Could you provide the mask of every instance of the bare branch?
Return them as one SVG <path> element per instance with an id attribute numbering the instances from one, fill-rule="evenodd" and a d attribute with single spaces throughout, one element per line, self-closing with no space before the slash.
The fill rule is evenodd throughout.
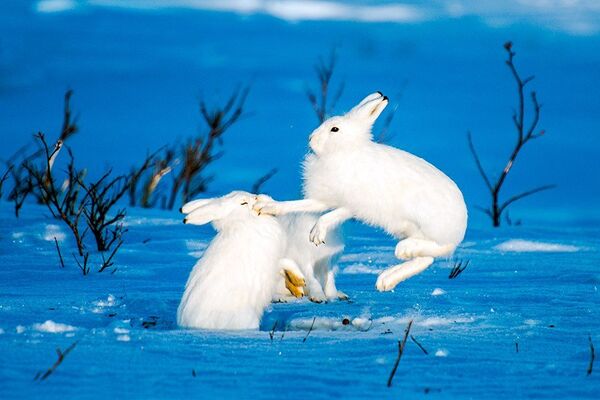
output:
<path id="1" fill-rule="evenodd" d="M 394 365 L 387 382 L 387 387 L 392 387 L 392 382 L 400 361 L 403 354 L 406 342 L 410 332 L 412 326 L 413 320 L 410 320 L 405 330 L 405 334 L 403 340 L 398 341 L 398 355 L 395 361 Z"/>
<path id="2" fill-rule="evenodd" d="M 467 134 L 468 141 L 469 147 L 475 161 L 478 170 L 486 185 L 490 191 L 491 192 L 493 192 L 493 189 L 491 183 L 484 170 L 473 143 L 472 138 L 470 131 Z"/>
<path id="3" fill-rule="evenodd" d="M 519 194 L 514 196 L 510 198 L 506 201 L 500 206 L 500 212 L 504 211 L 509 205 L 517 201 L 526 197 L 542 191 L 548 190 L 556 187 L 556 185 L 552 184 L 550 185 L 546 185 L 535 188 Z"/>
<path id="4" fill-rule="evenodd" d="M 595 359 L 595 349 L 592 340 L 591 336 L 590 334 L 589 339 L 590 355 L 590 359 L 587 371 L 587 374 L 588 376 L 592 374 L 594 361 Z"/>
<path id="5" fill-rule="evenodd" d="M 64 352 L 57 348 L 56 351 L 58 357 L 57 361 L 44 373 L 42 375 L 40 370 L 33 380 L 41 379 L 39 380 L 44 380 L 50 376 L 61 364 L 64 360 L 67 355 L 74 349 L 78 342 L 76 341 L 70 345 Z"/>
<path id="6" fill-rule="evenodd" d="M 316 317 L 314 317 L 311 325 L 306 335 L 303 340 L 303 344 L 308 338 L 308 337 L 312 331 L 316 320 Z"/>
<path id="7" fill-rule="evenodd" d="M 491 219 L 494 227 L 500 226 L 501 219 L 501 215 L 508 205 L 522 198 L 552 187 L 554 185 L 549 185 L 534 189 L 512 197 L 500 205 L 499 199 L 502 187 L 514 165 L 517 158 L 524 145 L 532 139 L 542 136 L 546 132 L 543 130 L 536 132 L 540 117 L 541 106 L 538 101 L 535 91 L 531 92 L 531 99 L 533 106 L 533 116 L 530 124 L 526 132 L 524 126 L 525 114 L 524 87 L 535 78 L 532 76 L 522 79 L 515 66 L 513 61 L 516 54 L 513 50 L 513 46 L 512 42 L 505 42 L 504 47 L 508 54 L 506 64 L 511 72 L 517 86 L 518 106 L 517 110 L 513 112 L 512 120 L 518 134 L 517 141 L 503 169 L 496 180 L 493 184 L 484 170 L 480 160 L 474 147 L 470 133 L 467 134 L 469 147 L 477 166 L 478 170 L 491 194 L 492 202 L 490 209 L 484 211 Z"/>
<path id="8" fill-rule="evenodd" d="M 255 181 L 251 189 L 251 193 L 258 194 L 259 194 L 262 186 L 278 172 L 278 168 L 273 168 L 264 175 Z"/>

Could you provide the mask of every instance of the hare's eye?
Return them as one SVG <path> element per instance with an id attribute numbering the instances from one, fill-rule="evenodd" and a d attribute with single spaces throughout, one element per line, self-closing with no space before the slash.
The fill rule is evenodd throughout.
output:
<path id="1" fill-rule="evenodd" d="M 242 202 L 240 205 L 244 206 L 242 205 L 248 205 L 248 202 Z"/>
<path id="2" fill-rule="evenodd" d="M 331 132 L 338 132 L 339 130 L 339 128 L 334 126 L 334 127 L 331 128 Z"/>

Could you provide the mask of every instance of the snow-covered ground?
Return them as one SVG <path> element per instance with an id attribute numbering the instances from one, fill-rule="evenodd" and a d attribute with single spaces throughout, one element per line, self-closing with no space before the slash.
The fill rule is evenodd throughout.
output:
<path id="1" fill-rule="evenodd" d="M 586 376 L 590 355 L 588 335 L 600 346 L 600 253 L 600 229 L 591 227 L 471 229 L 455 258 L 472 261 L 466 270 L 454 280 L 448 280 L 451 264 L 440 260 L 424 273 L 398 286 L 393 293 L 378 293 L 374 288 L 375 274 L 393 261 L 393 241 L 381 233 L 355 223 L 346 226 L 347 248 L 339 264 L 338 287 L 350 296 L 351 301 L 314 304 L 307 301 L 273 305 L 264 317 L 261 331 L 209 332 L 178 329 L 174 315 L 189 271 L 214 233 L 208 228 L 182 225 L 176 212 L 130 210 L 126 243 L 116 259 L 116 272 L 107 271 L 83 277 L 69 254 L 74 250 L 69 233 L 40 206 L 26 205 L 21 219 L 13 218 L 11 204 L 3 202 L 0 206 L 0 387 L 1 398 L 185 398 L 192 397 L 221 398 L 354 398 L 399 397 L 473 398 L 524 397 L 597 398 L 600 370 Z M 429 353 L 425 354 L 410 339 L 391 388 L 385 385 L 397 353 L 397 343 L 410 319 L 414 320 L 412 335 Z M 44 381 L 32 381 L 38 372 L 50 368 L 57 358 L 55 348 L 65 349 L 78 342 L 54 373 Z M 58 237 L 67 266 L 61 270 L 53 237 Z M 272 340 L 269 332 L 277 324 Z"/>

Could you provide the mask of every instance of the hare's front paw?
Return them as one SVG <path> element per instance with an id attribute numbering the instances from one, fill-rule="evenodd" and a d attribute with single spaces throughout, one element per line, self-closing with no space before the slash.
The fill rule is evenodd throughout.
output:
<path id="1" fill-rule="evenodd" d="M 309 236 L 309 240 L 317 246 L 325 243 L 325 239 L 327 234 L 328 228 L 323 222 L 319 219 L 316 224 L 312 228 Z"/>
<path id="2" fill-rule="evenodd" d="M 280 214 L 280 207 L 278 203 L 274 201 L 258 201 L 253 205 L 253 210 L 259 214 L 271 215 L 276 216 Z"/>

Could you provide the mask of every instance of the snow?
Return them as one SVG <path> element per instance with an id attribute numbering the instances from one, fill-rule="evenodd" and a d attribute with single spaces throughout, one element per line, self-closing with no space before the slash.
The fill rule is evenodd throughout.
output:
<path id="1" fill-rule="evenodd" d="M 515 237 L 514 229 L 469 229 L 468 246 L 459 248 L 455 257 L 472 261 L 456 279 L 448 280 L 448 262 L 441 260 L 423 273 L 399 285 L 393 293 L 377 293 L 372 269 L 382 270 L 393 257 L 393 241 L 382 233 L 352 222 L 346 226 L 346 251 L 339 264 L 337 287 L 348 294 L 351 300 L 317 304 L 304 300 L 270 305 L 258 331 L 224 332 L 196 331 L 177 328 L 175 314 L 188 275 L 197 259 L 189 254 L 191 247 L 200 255 L 214 233 L 209 229 L 179 225 L 130 225 L 123 248 L 114 261 L 118 267 L 116 274 L 94 273 L 84 278 L 70 258 L 61 270 L 53 243 L 36 234 L 53 222 L 42 207 L 27 203 L 27 213 L 17 220 L 6 203 L 0 203 L 0 316 L 5 332 L 0 337 L 3 358 L 12 368 L 0 368 L 0 379 L 8 398 L 41 394 L 41 386 L 29 384 L 38 370 L 50 367 L 56 359 L 55 349 L 79 343 L 45 384 L 52 388 L 49 398 L 70 397 L 105 398 L 108 392 L 91 388 L 116 387 L 142 397 L 182 398 L 201 390 L 208 397 L 232 398 L 243 385 L 245 397 L 277 398 L 290 385 L 301 387 L 306 398 L 341 396 L 347 398 L 382 397 L 413 394 L 416 398 L 426 387 L 439 389 L 440 397 L 497 397 L 520 388 L 522 395 L 594 398 L 598 386 L 584 375 L 589 359 L 587 337 L 600 329 L 600 308 L 597 287 L 600 282 L 600 237 L 598 228 L 517 228 L 522 240 L 571 244 L 585 250 L 578 252 L 500 252 L 494 247 Z M 385 385 L 397 353 L 397 344 L 412 319 L 411 335 L 430 353 L 426 355 L 409 339 L 392 389 Z M 132 218 L 176 219 L 177 212 L 129 209 Z M 61 245 L 64 255 L 75 250 L 68 234 Z M 11 232 L 25 232 L 26 241 L 12 243 Z M 360 262 L 371 267 L 362 272 L 344 273 Z M 159 388 L 152 384 L 158 376 L 165 384 Z M 351 394 L 346 391 L 350 381 L 355 386 Z M 572 385 L 573 377 L 582 377 L 578 385 Z M 192 368 L 198 377 L 190 384 Z M 443 286 L 444 296 L 433 296 Z M 515 341 L 519 343 L 519 354 L 514 352 Z"/>
<path id="2" fill-rule="evenodd" d="M 517 239 L 511 239 L 495 246 L 494 249 L 504 252 L 576 252 L 580 250 L 580 248 L 576 246 L 556 243 L 551 243 Z"/>
<path id="3" fill-rule="evenodd" d="M 77 328 L 66 324 L 60 323 L 55 322 L 51 320 L 47 320 L 43 323 L 39 323 L 33 324 L 33 329 L 40 332 L 54 333 L 58 333 L 71 332 L 76 330 Z"/>
<path id="4" fill-rule="evenodd" d="M 432 292 L 431 295 L 434 296 L 440 296 L 446 294 L 446 293 L 443 289 L 439 288 L 435 288 Z"/>
<path id="5" fill-rule="evenodd" d="M 599 65 L 598 6 L 582 1 L 489 2 L 473 1 L 261 1 L 50 0 L 31 2 L 6 0 L 0 13 L 0 144 L 0 159 L 5 160 L 40 130 L 54 138 L 58 134 L 64 88 L 74 88 L 72 107 L 81 131 L 69 141 L 78 165 L 94 177 L 109 167 L 124 174 L 151 152 L 206 130 L 198 113 L 198 97 L 222 103 L 237 84 L 252 83 L 246 115 L 224 136 L 223 155 L 208 172 L 215 175 L 206 195 L 220 195 L 234 189 L 246 189 L 273 166 L 280 170 L 263 188 L 277 199 L 297 198 L 300 185 L 300 163 L 316 119 L 306 99 L 305 86 L 314 84 L 314 63 L 335 47 L 339 55 L 334 85 L 347 84 L 335 111 L 343 111 L 367 93 L 381 89 L 398 108 L 390 128 L 392 144 L 424 157 L 452 177 L 463 191 L 470 210 L 468 235 L 451 260 L 438 260 L 432 267 L 386 294 L 374 290 L 376 275 L 396 261 L 393 240 L 378 230 L 351 222 L 346 225 L 346 248 L 339 260 L 338 286 L 351 300 L 318 304 L 302 301 L 270 305 L 258 331 L 226 332 L 195 331 L 177 328 L 175 314 L 188 274 L 215 233 L 208 227 L 183 226 L 179 212 L 128 208 L 126 241 L 114 260 L 117 272 L 82 276 L 73 260 L 74 244 L 69 230 L 31 199 L 16 220 L 5 186 L 0 206 L 0 387 L 1 398 L 194 398 L 280 398 L 292 388 L 307 399 L 350 398 L 441 398 L 598 398 L 598 363 L 588 378 L 589 334 L 598 349 L 600 326 L 600 176 L 594 166 L 600 149 Z M 538 185 L 554 182 L 558 187 L 510 205 L 510 216 L 516 225 L 495 229 L 474 206 L 489 206 L 489 195 L 468 152 L 464 133 L 470 129 L 491 177 L 502 167 L 513 143 L 511 113 L 516 98 L 501 43 L 514 39 L 517 65 L 525 76 L 536 74 L 532 86 L 544 106 L 540 126 L 549 132 L 523 151 L 502 192 L 502 201 Z M 406 326 L 412 320 L 411 335 L 429 352 L 426 356 L 410 338 L 391 389 L 385 386 Z M 63 351 L 76 341 L 77 345 L 49 378 L 39 385 L 32 378 L 55 363 L 57 347 Z M 472 261 L 455 280 L 447 277 L 455 259 Z M 61 269 L 54 243 L 56 235 L 67 267 Z"/>

